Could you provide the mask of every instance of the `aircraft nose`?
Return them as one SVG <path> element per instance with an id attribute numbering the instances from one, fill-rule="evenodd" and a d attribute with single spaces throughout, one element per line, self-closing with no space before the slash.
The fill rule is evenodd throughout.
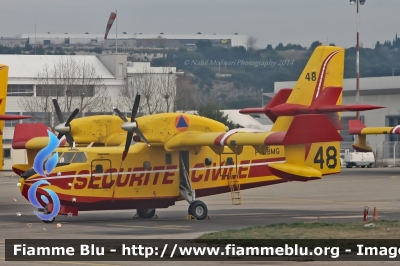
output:
<path id="1" fill-rule="evenodd" d="M 30 168 L 30 169 L 22 174 L 21 177 L 22 178 L 25 180 L 32 176 L 36 174 L 35 170 L 32 168 Z"/>
<path id="2" fill-rule="evenodd" d="M 22 177 L 20 177 L 17 184 L 21 192 L 22 194 L 23 192 L 23 191 L 25 183 L 25 179 Z"/>

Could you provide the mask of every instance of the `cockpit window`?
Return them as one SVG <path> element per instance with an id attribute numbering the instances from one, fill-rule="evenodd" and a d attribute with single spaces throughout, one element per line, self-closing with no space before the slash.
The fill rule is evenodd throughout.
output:
<path id="1" fill-rule="evenodd" d="M 59 163 L 65 163 L 63 164 L 70 163 L 82 163 L 86 162 L 86 157 L 84 153 L 85 152 L 65 152 L 60 155 L 59 156 Z"/>
<path id="2" fill-rule="evenodd" d="M 86 162 L 86 157 L 84 153 L 82 152 L 77 152 L 75 156 L 74 157 L 71 162 L 74 163 L 82 163 Z"/>

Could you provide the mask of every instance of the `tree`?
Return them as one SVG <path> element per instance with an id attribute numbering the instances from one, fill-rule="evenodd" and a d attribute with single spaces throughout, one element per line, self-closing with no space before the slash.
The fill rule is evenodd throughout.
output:
<path id="1" fill-rule="evenodd" d="M 87 113 L 111 112 L 111 99 L 108 95 L 107 89 L 101 77 L 98 73 L 94 65 L 83 61 L 81 62 L 69 56 L 61 59 L 52 66 L 47 65 L 35 75 L 36 91 L 34 97 L 21 97 L 18 102 L 22 109 L 36 117 L 39 115 L 43 122 L 52 127 L 55 125 L 51 114 L 54 112 L 51 98 L 56 98 L 59 103 L 61 110 L 66 113 L 71 113 L 77 106 L 80 111 L 80 117 Z"/>
<path id="2" fill-rule="evenodd" d="M 152 114 L 166 112 L 174 112 L 176 108 L 176 77 L 173 72 L 166 69 L 161 73 L 157 73 L 152 70 L 148 70 L 144 69 L 144 70 L 128 78 L 127 85 L 123 87 L 118 96 L 118 101 L 122 109 L 127 112 L 131 111 L 136 94 L 139 93 L 142 97 L 139 109 L 139 113 L 144 114 Z"/>
<path id="3" fill-rule="evenodd" d="M 276 51 L 280 51 L 284 50 L 284 47 L 282 43 L 279 43 L 275 48 Z"/>
<path id="4" fill-rule="evenodd" d="M 249 49 L 256 50 L 257 47 L 256 46 L 257 40 L 258 39 L 252 36 L 250 36 L 247 41 L 247 48 Z"/>
<path id="5" fill-rule="evenodd" d="M 159 48 L 163 48 L 165 50 L 166 47 L 169 42 L 169 40 L 165 38 L 161 37 L 163 36 L 158 36 L 156 40 L 157 40 L 157 43 Z"/>
<path id="6" fill-rule="evenodd" d="M 314 49 L 321 45 L 322 44 L 318 41 L 314 41 L 310 46 L 309 50 L 312 51 L 316 50 Z"/>
<path id="7" fill-rule="evenodd" d="M 198 114 L 199 116 L 203 116 L 220 122 L 227 126 L 230 129 L 239 128 L 243 126 L 236 124 L 234 124 L 230 119 L 229 121 L 228 115 L 224 115 L 224 114 L 215 103 L 211 102 L 208 102 L 208 103 L 199 107 Z"/>
<path id="8" fill-rule="evenodd" d="M 177 79 L 177 87 L 176 100 L 175 98 L 176 104 L 176 109 L 180 111 L 197 110 L 198 106 L 199 99 L 199 95 L 196 86 L 195 86 L 191 77 L 184 75 L 180 75 Z"/>

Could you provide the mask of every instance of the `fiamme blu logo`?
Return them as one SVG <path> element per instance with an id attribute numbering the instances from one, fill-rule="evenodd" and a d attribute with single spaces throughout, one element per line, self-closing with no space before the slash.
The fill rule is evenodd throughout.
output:
<path id="1" fill-rule="evenodd" d="M 36 173 L 43 177 L 47 177 L 54 169 L 58 161 L 58 152 L 54 152 L 59 144 L 59 140 L 52 132 L 48 130 L 49 142 L 47 146 L 38 152 L 34 160 L 33 167 Z M 42 188 L 44 190 L 48 193 L 52 200 L 53 204 L 53 208 L 51 213 L 47 213 L 47 209 L 46 206 L 42 206 L 39 202 L 36 196 L 37 189 L 41 185 L 51 185 L 47 180 L 39 180 L 31 185 L 28 191 L 28 198 L 31 204 L 38 209 L 42 208 L 46 211 L 43 213 L 36 211 L 33 212 L 42 220 L 52 220 L 59 213 L 60 209 L 60 202 L 59 198 L 55 192 L 50 189 Z M 49 199 L 45 195 L 41 195 L 41 199 L 46 205 L 49 203 Z"/>

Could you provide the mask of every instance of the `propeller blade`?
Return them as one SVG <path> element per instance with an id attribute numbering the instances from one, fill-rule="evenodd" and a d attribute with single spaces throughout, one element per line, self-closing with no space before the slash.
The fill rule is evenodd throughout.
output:
<path id="1" fill-rule="evenodd" d="M 75 117 L 79 112 L 79 110 L 77 107 L 70 116 L 65 124 L 65 126 L 69 126 L 70 123 Z"/>
<path id="2" fill-rule="evenodd" d="M 135 98 L 135 100 L 132 111 L 131 118 L 131 122 L 133 122 L 135 118 L 139 107 L 140 101 L 140 96 L 138 93 Z"/>
<path id="3" fill-rule="evenodd" d="M 62 113 L 57 100 L 54 97 L 52 100 L 57 116 L 60 123 L 64 123 L 64 121 Z"/>
<path id="4" fill-rule="evenodd" d="M 70 133 L 66 133 L 65 135 L 68 143 L 70 147 L 74 147 L 73 146 L 74 141 Z"/>
<path id="5" fill-rule="evenodd" d="M 135 134 L 141 138 L 141 140 L 142 140 L 149 146 L 150 146 L 149 142 L 147 140 L 141 132 L 136 128 L 135 130 L 134 128 L 134 132 L 137 133 Z"/>
<path id="6" fill-rule="evenodd" d="M 63 133 L 59 133 L 57 137 L 59 140 L 65 135 Z"/>
<path id="7" fill-rule="evenodd" d="M 114 109 L 113 107 L 113 109 L 117 114 L 124 122 L 128 122 L 128 121 L 125 116 L 121 113 L 119 109 L 115 107 Z"/>
<path id="8" fill-rule="evenodd" d="M 126 140 L 125 148 L 122 156 L 122 160 L 124 160 L 129 150 L 129 149 L 133 135 L 133 132 L 128 132 Z"/>
<path id="9" fill-rule="evenodd" d="M 127 129 L 124 129 L 128 131 L 128 132 L 126 140 L 125 148 L 122 155 L 122 159 L 123 161 L 126 157 L 128 153 L 131 142 L 133 136 L 133 132 L 135 132 L 149 147 L 150 145 L 147 140 L 144 136 L 140 131 L 139 129 L 133 127 L 136 127 L 135 118 L 136 117 L 140 102 L 140 96 L 138 93 L 135 98 L 135 101 L 132 110 L 131 116 L 131 120 Z M 118 115 L 126 124 L 127 120 L 117 108 L 114 108 L 114 110 Z M 131 126 L 129 126 L 129 125 L 133 125 Z"/>

